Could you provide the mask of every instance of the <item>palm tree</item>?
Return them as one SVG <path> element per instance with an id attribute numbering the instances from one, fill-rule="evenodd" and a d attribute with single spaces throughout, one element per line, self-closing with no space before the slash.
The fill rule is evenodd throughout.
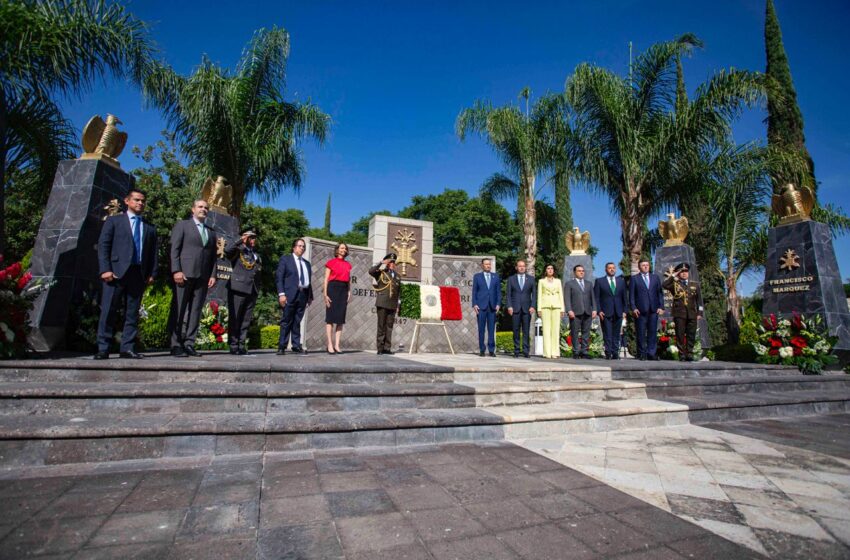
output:
<path id="1" fill-rule="evenodd" d="M 58 161 L 72 156 L 75 132 L 63 117 L 52 95 L 77 96 L 91 88 L 95 81 L 108 73 L 139 83 L 150 67 L 153 52 L 145 24 L 131 15 L 121 5 L 91 0 L 57 0 L 49 2 L 33 0 L 5 0 L 0 3 L 0 129 L 0 255 L 6 249 L 5 196 L 8 176 L 40 181 L 42 189 L 49 188 Z"/>
<path id="2" fill-rule="evenodd" d="M 700 160 L 700 149 L 725 142 L 731 131 L 730 122 L 745 108 L 763 101 L 768 81 L 759 73 L 743 71 L 721 71 L 697 89 L 695 99 L 674 112 L 676 101 L 675 61 L 701 43 L 695 36 L 687 34 L 674 41 L 653 45 L 637 58 L 629 77 L 621 77 L 608 70 L 584 63 L 566 81 L 566 96 L 575 114 L 570 148 L 576 171 L 591 186 L 610 198 L 613 209 L 619 215 L 624 248 L 628 255 L 632 274 L 636 274 L 645 239 L 647 218 L 676 201 L 676 185 L 687 184 L 682 180 Z"/>
<path id="3" fill-rule="evenodd" d="M 525 101 L 525 111 L 513 105 L 494 107 L 488 102 L 476 101 L 473 106 L 462 111 L 456 120 L 456 132 L 462 141 L 471 133 L 479 133 L 498 155 L 511 175 L 498 173 L 487 179 L 482 187 L 482 194 L 498 199 L 517 197 L 517 215 L 522 217 L 525 256 L 529 271 L 535 271 L 537 251 L 536 214 L 536 183 L 539 176 L 546 171 L 554 171 L 556 162 L 563 152 L 564 141 L 557 134 L 563 115 L 557 110 L 564 106 L 555 102 L 552 96 L 542 98 L 529 108 L 530 89 L 524 88 L 519 96 Z"/>
<path id="4" fill-rule="evenodd" d="M 253 192 L 268 200 L 287 187 L 299 189 L 303 180 L 304 166 L 299 144 L 306 135 L 323 143 L 330 125 L 330 118 L 312 103 L 284 102 L 282 92 L 290 46 L 289 34 L 281 28 L 257 31 L 245 50 L 234 74 L 205 58 L 189 77 L 179 76 L 169 68 L 160 68 L 147 82 L 147 89 L 154 104 L 164 110 L 167 120 L 173 128 L 183 151 L 200 166 L 203 176 L 222 175 L 230 181 L 233 187 L 234 214 L 238 216 L 248 194 Z"/>

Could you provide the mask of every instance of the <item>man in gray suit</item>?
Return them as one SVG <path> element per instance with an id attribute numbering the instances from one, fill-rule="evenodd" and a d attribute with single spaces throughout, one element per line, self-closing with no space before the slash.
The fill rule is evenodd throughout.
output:
<path id="1" fill-rule="evenodd" d="M 193 205 L 191 218 L 177 222 L 172 231 L 170 257 L 174 287 L 169 324 L 169 331 L 171 339 L 171 354 L 178 357 L 199 356 L 194 346 L 201 316 L 208 289 L 213 287 L 216 281 L 214 270 L 216 262 L 217 238 L 215 231 L 205 225 L 205 221 L 210 208 L 206 200 L 196 200 Z"/>
<path id="2" fill-rule="evenodd" d="M 583 265 L 576 265 L 573 270 L 575 278 L 564 283 L 564 290 L 565 308 L 570 321 L 570 333 L 572 338 L 573 352 L 573 357 L 577 359 L 590 358 L 588 352 L 592 320 L 597 316 L 596 303 L 592 282 L 584 280 L 585 272 Z"/>

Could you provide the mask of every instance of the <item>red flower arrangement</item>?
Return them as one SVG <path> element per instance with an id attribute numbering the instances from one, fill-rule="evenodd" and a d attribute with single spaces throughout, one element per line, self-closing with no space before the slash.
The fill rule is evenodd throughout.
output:
<path id="1" fill-rule="evenodd" d="M 228 311 L 227 307 L 220 304 L 215 300 L 211 300 L 204 308 L 200 331 L 198 335 L 197 344 L 201 349 L 222 349 L 226 348 L 227 338 L 227 332 Z"/>
<path id="2" fill-rule="evenodd" d="M 790 318 L 780 319 L 774 313 L 762 318 L 762 323 L 758 328 L 758 339 L 753 345 L 760 363 L 795 365 L 802 373 L 819 373 L 825 365 L 837 362 L 837 358 L 830 354 L 836 339 L 828 335 L 819 314 L 806 319 L 795 311 Z"/>
<path id="3" fill-rule="evenodd" d="M 457 321 L 462 319 L 462 310 L 461 306 L 460 293 L 458 288 L 454 286 L 440 286 L 441 320 Z"/>
<path id="4" fill-rule="evenodd" d="M 33 282 L 33 275 L 29 272 L 24 273 L 23 268 L 20 262 L 16 262 L 0 270 L 0 358 L 19 358 L 24 356 L 28 348 L 27 338 L 31 330 L 27 316 L 37 295 L 52 284 L 48 282 Z M 0 254 L 0 265 L 4 259 Z"/>

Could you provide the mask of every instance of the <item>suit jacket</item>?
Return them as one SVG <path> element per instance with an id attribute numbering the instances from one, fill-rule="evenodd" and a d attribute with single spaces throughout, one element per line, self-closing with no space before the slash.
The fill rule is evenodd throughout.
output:
<path id="1" fill-rule="evenodd" d="M 377 293 L 376 298 L 376 307 L 395 310 L 399 307 L 400 296 L 401 276 L 396 272 L 392 272 L 381 268 L 382 263 L 378 263 L 369 269 L 368 273 L 377 280 L 377 285 L 375 289 Z"/>
<path id="2" fill-rule="evenodd" d="M 282 256 L 279 261 L 275 276 L 278 294 L 285 294 L 288 301 L 293 301 L 297 294 L 299 283 L 299 268 L 294 256 L 290 253 Z M 307 290 L 308 299 L 308 303 L 313 302 L 313 287 L 311 263 L 302 257 L 301 261 L 304 266 L 304 273 L 306 278 L 310 280 L 310 284 Z"/>
<path id="3" fill-rule="evenodd" d="M 691 319 L 696 319 L 697 315 L 701 315 L 703 311 L 703 306 L 701 292 L 699 284 L 691 280 L 688 281 L 686 290 L 681 284 L 680 281 L 673 277 L 669 277 L 663 282 L 663 286 L 673 297 L 671 308 L 671 314 L 674 318 Z"/>
<path id="4" fill-rule="evenodd" d="M 181 272 L 188 278 L 199 279 L 205 282 L 214 274 L 215 270 L 217 247 L 217 236 L 214 230 L 204 224 L 207 234 L 207 244 L 202 244 L 200 232 L 192 218 L 177 222 L 172 230 L 171 237 L 171 247 L 170 256 L 172 273 Z"/>
<path id="5" fill-rule="evenodd" d="M 593 287 L 593 281 L 585 279 L 583 291 L 580 285 L 578 279 L 573 278 L 564 283 L 564 291 L 565 309 L 568 314 L 571 310 L 576 316 L 585 315 L 591 315 L 596 309 L 596 300 Z"/>
<path id="6" fill-rule="evenodd" d="M 520 288 L 517 274 L 512 274 L 507 281 L 506 297 L 507 301 L 506 304 L 508 308 L 512 308 L 514 312 L 529 312 L 529 308 L 536 308 L 536 302 L 537 294 L 534 276 L 526 274 L 523 289 Z"/>
<path id="7" fill-rule="evenodd" d="M 597 312 L 601 312 L 608 316 L 622 317 L 622 314 L 628 311 L 628 306 L 627 287 L 625 281 L 622 276 L 615 277 L 615 292 L 613 295 L 611 291 L 608 276 L 597 278 L 594 284 L 594 294 L 596 301 L 596 308 Z"/>
<path id="8" fill-rule="evenodd" d="M 478 306 L 480 310 L 486 310 L 490 309 L 495 310 L 497 306 L 500 306 L 501 298 L 501 280 L 497 273 L 490 272 L 490 289 L 487 288 L 484 272 L 478 272 L 473 276 L 472 297 L 472 306 Z"/>
<path id="9" fill-rule="evenodd" d="M 232 264 L 232 270 L 230 278 L 228 282 L 228 288 L 237 292 L 249 294 L 254 293 L 258 293 L 260 288 L 260 273 L 262 266 L 260 255 L 246 247 L 241 238 L 227 242 L 225 250 L 225 254 Z M 245 261 L 250 265 L 253 263 L 253 267 L 249 268 L 245 266 Z"/>
<path id="10" fill-rule="evenodd" d="M 649 277 L 650 284 L 647 288 L 642 276 L 639 272 L 638 274 L 631 276 L 629 285 L 630 301 L 632 309 L 637 309 L 641 314 L 653 313 L 658 309 L 663 309 L 664 305 L 661 278 L 656 274 L 650 272 Z"/>
<path id="11" fill-rule="evenodd" d="M 563 313 L 564 310 L 564 299 L 562 285 L 560 279 L 555 278 L 551 284 L 544 278 L 537 282 L 538 292 L 536 303 L 539 309 L 556 309 Z"/>
<path id="12" fill-rule="evenodd" d="M 98 242 L 98 257 L 100 274 L 111 271 L 119 278 L 123 277 L 127 270 L 132 264 L 135 248 L 130 220 L 126 212 L 107 218 L 103 225 Z M 157 239 L 154 226 L 142 220 L 142 248 L 141 271 L 144 279 L 156 276 L 158 268 Z"/>

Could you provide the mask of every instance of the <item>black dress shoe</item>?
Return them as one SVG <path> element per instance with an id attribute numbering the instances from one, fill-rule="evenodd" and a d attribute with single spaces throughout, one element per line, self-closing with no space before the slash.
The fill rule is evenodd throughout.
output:
<path id="1" fill-rule="evenodd" d="M 276 355 L 282 356 L 286 354 L 286 350 L 283 348 L 278 348 Z"/>
<path id="2" fill-rule="evenodd" d="M 396 353 L 390 350 L 385 350 L 384 349 L 383 354 L 388 355 L 393 355 Z"/>
<path id="3" fill-rule="evenodd" d="M 290 350 L 292 350 L 292 352 L 299 354 L 306 354 L 306 351 L 301 347 L 294 347 Z"/>
<path id="4" fill-rule="evenodd" d="M 518 353 L 514 353 L 513 356 L 514 358 L 518 358 L 519 356 L 519 354 Z"/>
<path id="5" fill-rule="evenodd" d="M 109 358 L 109 353 L 107 352 L 97 352 L 93 357 L 94 360 L 105 360 Z"/>
<path id="6" fill-rule="evenodd" d="M 496 357 L 496 356 L 495 352 L 489 352 L 489 356 L 492 357 Z"/>
<path id="7" fill-rule="evenodd" d="M 524 358 L 528 358 L 530 357 L 529 353 L 524 353 L 523 356 Z"/>
<path id="8" fill-rule="evenodd" d="M 189 355 L 180 347 L 173 347 L 171 350 L 171 355 L 174 357 L 186 357 Z"/>
<path id="9" fill-rule="evenodd" d="M 203 354 L 198 352 L 191 346 L 186 346 L 184 347 L 184 351 L 188 356 L 199 357 Z"/>
<path id="10" fill-rule="evenodd" d="M 126 352 L 120 352 L 120 358 L 127 359 L 143 359 L 146 357 L 145 356 L 141 354 L 134 351 L 128 351 Z"/>
<path id="11" fill-rule="evenodd" d="M 484 357 L 485 356 L 485 352 L 484 351 L 480 351 L 479 354 L 480 357 Z"/>
<path id="12" fill-rule="evenodd" d="M 238 350 L 238 354 L 241 355 L 247 355 L 248 353 L 247 348 L 243 346 L 240 346 Z"/>
<path id="13" fill-rule="evenodd" d="M 659 359 L 657 356 L 653 355 L 647 357 L 647 360 L 652 361 L 658 361 Z"/>
<path id="14" fill-rule="evenodd" d="M 642 355 L 638 359 L 641 361 L 646 361 L 647 359 L 647 357 Z"/>

